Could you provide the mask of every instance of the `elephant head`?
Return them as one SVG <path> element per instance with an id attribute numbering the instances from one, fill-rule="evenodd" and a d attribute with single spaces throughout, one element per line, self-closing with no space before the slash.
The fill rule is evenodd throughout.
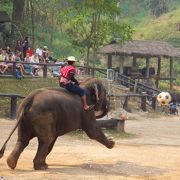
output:
<path id="1" fill-rule="evenodd" d="M 82 82 L 81 82 L 80 86 L 86 89 L 87 96 L 87 100 L 89 104 L 95 104 L 95 113 L 96 119 L 101 118 L 107 114 L 108 110 L 108 102 L 106 96 L 106 90 L 102 83 L 102 81 L 96 78 L 89 78 L 87 79 L 86 79 Z"/>

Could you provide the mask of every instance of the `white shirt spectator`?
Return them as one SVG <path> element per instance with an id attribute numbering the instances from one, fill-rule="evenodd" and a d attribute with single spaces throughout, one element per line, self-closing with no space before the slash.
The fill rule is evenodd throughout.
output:
<path id="1" fill-rule="evenodd" d="M 35 53 L 42 57 L 43 54 L 43 50 L 39 47 L 37 48 Z"/>

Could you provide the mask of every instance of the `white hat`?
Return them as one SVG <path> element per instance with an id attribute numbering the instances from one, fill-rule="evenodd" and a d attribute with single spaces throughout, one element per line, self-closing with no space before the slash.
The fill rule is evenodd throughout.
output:
<path id="1" fill-rule="evenodd" d="M 45 49 L 48 49 L 47 46 L 42 47 Z"/>
<path id="2" fill-rule="evenodd" d="M 67 62 L 68 61 L 76 62 L 76 60 L 74 56 L 70 56 L 67 58 Z"/>

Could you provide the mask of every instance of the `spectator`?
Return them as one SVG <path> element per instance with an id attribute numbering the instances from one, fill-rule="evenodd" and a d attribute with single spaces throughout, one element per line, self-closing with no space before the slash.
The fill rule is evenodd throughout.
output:
<path id="1" fill-rule="evenodd" d="M 8 58 L 5 60 L 9 61 L 13 61 L 11 62 L 15 61 L 15 55 L 12 53 L 10 53 L 7 57 Z M 13 69 L 13 63 L 9 62 L 7 62 L 8 69 L 9 68 L 11 68 L 11 72 Z"/>
<path id="2" fill-rule="evenodd" d="M 32 51 L 31 47 L 28 47 L 28 50 L 26 52 L 26 56 L 28 54 L 30 58 L 33 54 L 33 49 Z"/>
<path id="3" fill-rule="evenodd" d="M 79 64 L 80 66 L 78 69 L 78 73 L 77 71 L 78 75 L 83 75 L 84 71 L 85 61 L 82 59 L 81 59 Z"/>
<path id="4" fill-rule="evenodd" d="M 11 52 L 11 50 L 9 46 L 7 46 L 6 49 L 6 53 L 8 56 Z"/>
<path id="5" fill-rule="evenodd" d="M 24 77 L 25 70 L 23 64 L 19 63 L 22 61 L 21 58 L 21 53 L 20 52 L 16 52 L 15 59 L 16 62 L 20 62 L 16 64 L 16 69 L 20 71 L 21 76 Z"/>
<path id="6" fill-rule="evenodd" d="M 24 59 L 26 57 L 26 53 L 28 49 L 29 45 L 28 37 L 26 36 L 23 41 L 22 43 L 23 57 Z"/>
<path id="7" fill-rule="evenodd" d="M 3 74 L 4 74 L 7 69 L 8 69 L 8 65 L 4 62 L 1 61 L 5 61 L 6 57 L 5 53 L 1 47 L 0 49 L 0 73 Z"/>
<path id="8" fill-rule="evenodd" d="M 43 60 L 44 64 L 48 59 L 49 55 L 49 52 L 47 46 L 44 46 L 42 53 Z"/>
<path id="9" fill-rule="evenodd" d="M 21 52 L 22 53 L 23 52 L 22 47 L 21 41 L 19 39 L 16 43 L 15 50 L 14 49 L 15 53 L 17 52 Z"/>
<path id="10" fill-rule="evenodd" d="M 43 60 L 42 54 L 43 56 L 43 51 L 42 47 L 37 47 L 35 53 L 38 55 L 40 63 L 41 62 L 43 62 L 43 61 L 42 58 Z"/>
<path id="11" fill-rule="evenodd" d="M 33 71 L 33 65 L 29 64 L 31 63 L 31 58 L 27 52 L 25 59 L 24 57 L 24 62 L 30 63 L 28 64 L 24 64 L 24 66 L 26 73 L 31 74 L 29 75 L 34 76 Z"/>
<path id="12" fill-rule="evenodd" d="M 39 63 L 39 58 L 37 53 L 36 53 L 30 57 L 30 62 L 33 63 Z M 33 70 L 32 70 L 34 75 L 37 76 L 39 76 L 38 72 L 40 71 L 40 66 L 36 65 L 38 64 L 33 64 L 35 65 L 31 65 L 33 66 Z"/>

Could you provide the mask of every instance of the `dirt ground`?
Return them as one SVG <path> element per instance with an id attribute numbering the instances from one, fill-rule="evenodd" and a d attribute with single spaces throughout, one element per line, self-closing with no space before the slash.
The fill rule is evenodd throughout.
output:
<path id="1" fill-rule="evenodd" d="M 86 137 L 79 138 L 79 137 L 67 135 L 58 138 L 53 150 L 46 160 L 49 165 L 49 169 L 44 171 L 36 171 L 31 167 L 33 166 L 32 162 L 36 152 L 37 144 L 36 139 L 33 139 L 29 145 L 24 151 L 19 159 L 18 164 L 15 170 L 10 170 L 6 163 L 7 157 L 15 145 L 17 132 L 13 135 L 8 144 L 4 155 L 2 159 L 0 159 L 0 179 L 10 180 L 13 179 L 26 179 L 30 180 L 37 179 L 59 179 L 63 180 L 72 179 L 80 180 L 87 179 L 108 180 L 112 179 L 125 180 L 137 180 L 141 179 L 162 180 L 176 180 L 180 179 L 180 120 L 179 116 L 167 115 L 155 116 L 152 114 L 139 112 L 139 113 L 130 115 L 125 125 L 125 131 L 134 135 L 130 138 L 115 138 L 116 144 L 114 148 L 110 150 L 97 142 Z M 0 147 L 3 144 L 14 125 L 16 121 L 0 119 Z"/>

